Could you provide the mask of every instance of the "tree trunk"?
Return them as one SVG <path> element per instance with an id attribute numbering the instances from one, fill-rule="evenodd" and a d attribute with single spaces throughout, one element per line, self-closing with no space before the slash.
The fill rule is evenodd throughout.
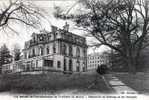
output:
<path id="1" fill-rule="evenodd" d="M 129 73 L 136 74 L 136 63 L 135 65 L 136 61 L 133 57 L 130 57 L 127 62 L 128 64 L 128 69 L 129 67 L 128 71 L 129 69 Z"/>

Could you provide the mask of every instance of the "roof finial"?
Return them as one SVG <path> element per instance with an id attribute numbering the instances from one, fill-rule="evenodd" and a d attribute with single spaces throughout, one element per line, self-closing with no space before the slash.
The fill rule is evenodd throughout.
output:
<path id="1" fill-rule="evenodd" d="M 66 21 L 65 24 L 63 27 L 63 28 L 65 31 L 69 31 L 69 25 Z"/>

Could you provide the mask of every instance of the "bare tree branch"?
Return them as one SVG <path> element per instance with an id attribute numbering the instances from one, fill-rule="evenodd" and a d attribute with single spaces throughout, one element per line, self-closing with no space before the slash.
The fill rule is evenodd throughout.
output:
<path id="1" fill-rule="evenodd" d="M 13 20 L 13 22 L 17 21 L 18 22 L 23 23 L 23 25 L 25 25 L 35 28 L 39 27 L 41 23 L 40 20 L 41 22 L 41 18 L 45 17 L 44 16 L 41 12 L 39 7 L 38 9 L 38 7 L 34 5 L 29 2 L 20 0 L 16 0 L 16 1 L 9 0 L 9 4 L 5 6 L 5 8 L 3 11 L 1 8 L 0 17 L 0 27 L 8 27 L 9 29 L 11 28 L 6 25 L 10 23 L 8 22 Z M 16 31 L 14 31 L 11 29 L 14 33 Z"/>

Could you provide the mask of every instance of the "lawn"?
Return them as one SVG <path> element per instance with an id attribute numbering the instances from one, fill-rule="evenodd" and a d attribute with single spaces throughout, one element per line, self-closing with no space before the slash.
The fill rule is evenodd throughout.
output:
<path id="1" fill-rule="evenodd" d="M 119 73 L 115 74 L 123 83 L 124 83 L 128 86 L 137 91 L 140 93 L 145 94 L 149 94 L 149 74 L 147 73 L 139 73 L 141 72 L 137 73 L 136 75 L 129 74 L 127 73 L 119 74 L 121 73 L 117 74 Z"/>
<path id="2" fill-rule="evenodd" d="M 95 81 L 97 74 L 86 74 L 88 73 L 82 74 L 69 74 L 71 75 L 66 74 L 49 72 L 45 74 L 31 75 L 23 75 L 17 74 L 1 75 L 0 78 L 0 92 L 4 92 L 21 93 L 29 94 L 32 93 L 42 93 L 57 94 L 62 92 L 60 91 L 71 90 L 76 90 L 78 91 L 74 94 L 87 93 L 91 93 L 95 92 L 102 93 L 111 93 L 112 91 L 111 89 L 107 88 L 103 80 L 102 80 L 99 75 L 96 83 L 98 84 L 92 85 Z"/>

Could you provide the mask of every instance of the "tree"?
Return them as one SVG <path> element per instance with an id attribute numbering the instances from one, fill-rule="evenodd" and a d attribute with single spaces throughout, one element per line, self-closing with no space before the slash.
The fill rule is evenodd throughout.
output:
<path id="1" fill-rule="evenodd" d="M 41 15 L 41 10 L 36 6 L 32 4 L 32 3 L 28 1 L 18 0 L 10 0 L 8 1 L 1 1 L 2 6 L 1 4 L 0 9 L 1 9 L 0 12 L 0 29 L 4 30 L 4 32 L 7 28 L 8 29 L 13 32 L 18 33 L 15 29 L 14 30 L 10 24 L 12 22 L 18 23 L 18 22 L 24 25 L 26 25 L 30 27 L 36 28 L 40 26 L 40 21 L 41 17 L 43 17 L 42 13 Z"/>
<path id="2" fill-rule="evenodd" d="M 21 50 L 18 44 L 15 44 L 14 47 L 13 52 L 14 60 L 16 61 L 20 60 Z"/>
<path id="3" fill-rule="evenodd" d="M 80 27 L 94 37 L 99 41 L 98 45 L 103 45 L 107 46 L 119 54 L 123 61 L 126 65 L 124 66 L 128 66 L 130 72 L 134 73 L 136 72 L 136 68 L 141 52 L 141 51 L 147 43 L 149 27 L 149 4 L 148 0 L 105 0 L 107 1 L 99 0 L 80 0 L 80 5 L 81 3 L 83 8 L 84 6 L 85 11 L 79 12 L 81 13 L 76 15 L 74 14 L 61 14 L 64 16 L 73 16 L 71 17 L 61 17 L 64 18 L 69 18 L 73 20 L 76 24 L 76 26 Z"/>
<path id="4" fill-rule="evenodd" d="M 0 66 L 2 66 L 2 65 L 10 63 L 12 60 L 12 55 L 11 57 L 10 52 L 6 45 L 5 44 L 1 46 L 0 51 Z"/>

